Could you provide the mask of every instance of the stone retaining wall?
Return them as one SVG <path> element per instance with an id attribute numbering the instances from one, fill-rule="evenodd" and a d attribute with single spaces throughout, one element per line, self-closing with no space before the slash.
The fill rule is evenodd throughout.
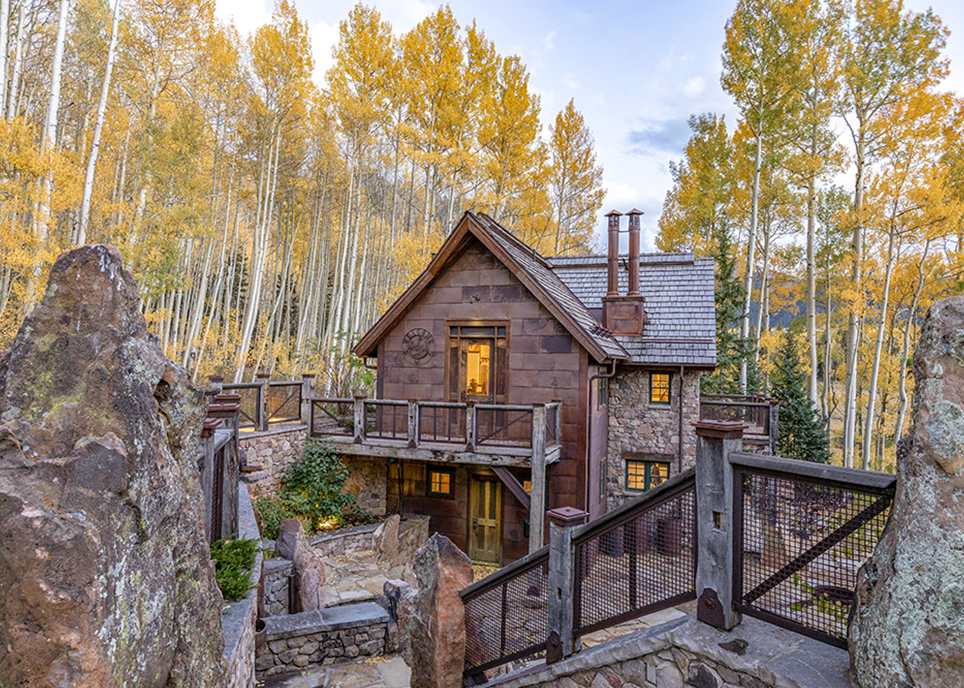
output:
<path id="1" fill-rule="evenodd" d="M 294 573 L 293 562 L 287 559 L 277 558 L 265 561 L 264 572 L 264 593 L 265 613 L 268 617 L 288 614 L 288 576 Z"/>
<path id="2" fill-rule="evenodd" d="M 255 625 L 257 617 L 257 586 L 263 561 L 263 556 L 259 547 L 251 576 L 252 588 L 243 600 L 225 603 L 225 609 L 222 619 L 222 630 L 225 642 L 224 656 L 226 667 L 226 678 L 224 685 L 228 688 L 253 688 L 255 684 Z M 239 485 L 238 494 L 238 538 L 248 538 L 259 539 L 260 535 L 249 495 L 245 485 Z"/>
<path id="3" fill-rule="evenodd" d="M 387 641 L 389 616 L 384 608 L 374 603 L 362 603 L 290 615 L 267 618 L 267 641 L 258 652 L 256 664 L 258 679 L 271 676 L 345 661 L 361 657 L 384 655 Z"/>
<path id="4" fill-rule="evenodd" d="M 643 688 L 854 688 L 848 677 L 849 657 L 845 651 L 778 627 L 747 617 L 729 633 L 724 633 L 698 621 L 692 615 L 618 638 L 578 653 L 556 664 L 531 667 L 496 677 L 486 685 L 490 688 L 517 688 L 542 686 L 557 688 L 628 686 Z"/>
<path id="5" fill-rule="evenodd" d="M 239 447 L 247 466 L 258 465 L 263 469 L 255 475 L 259 491 L 276 489 L 288 465 L 302 457 L 308 429 L 306 425 L 282 425 L 263 432 L 247 432 L 239 434 Z"/>
<path id="6" fill-rule="evenodd" d="M 365 525 L 342 528 L 315 536 L 311 540 L 312 547 L 324 556 L 338 556 L 363 551 L 377 550 L 379 546 L 374 535 L 380 524 Z"/>
<path id="7" fill-rule="evenodd" d="M 355 495 L 358 505 L 379 516 L 386 515 L 387 483 L 388 469 L 385 458 L 372 458 L 349 455 L 342 455 L 346 466 L 349 470 L 349 477 L 346 483 L 345 490 Z"/>

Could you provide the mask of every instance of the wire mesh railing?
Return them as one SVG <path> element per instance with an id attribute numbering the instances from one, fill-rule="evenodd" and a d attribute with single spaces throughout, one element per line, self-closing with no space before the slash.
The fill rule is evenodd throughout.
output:
<path id="1" fill-rule="evenodd" d="M 734 609 L 845 649 L 847 629 L 854 598 L 857 572 L 873 552 L 886 523 L 894 492 L 894 476 L 737 454 L 730 457 L 734 470 Z"/>
<path id="2" fill-rule="evenodd" d="M 238 383 L 224 384 L 222 388 L 224 392 L 230 392 L 240 396 L 240 414 L 239 427 L 243 430 L 260 430 L 262 426 L 262 397 L 263 389 L 261 383 Z"/>
<path id="3" fill-rule="evenodd" d="M 770 435 L 770 410 L 771 406 L 770 402 L 718 400 L 701 397 L 700 406 L 700 419 L 716 421 L 736 421 L 744 423 L 748 426 L 747 433 L 757 435 Z"/>
<path id="4" fill-rule="evenodd" d="M 276 382 L 269 382 L 265 391 L 265 407 L 268 424 L 297 423 L 301 421 L 302 381 L 294 382 L 278 381 Z"/>
<path id="5" fill-rule="evenodd" d="M 643 497 L 577 530 L 573 535 L 575 572 L 573 635 L 579 636 L 691 600 L 695 599 L 696 537 L 695 479 L 693 470 L 689 470 L 653 489 Z"/>
<path id="6" fill-rule="evenodd" d="M 349 398 L 313 398 L 311 402 L 311 410 L 309 422 L 310 436 L 352 436 L 354 429 L 354 400 Z"/>
<path id="7" fill-rule="evenodd" d="M 518 660 L 530 660 L 544 656 L 548 632 L 548 582 L 549 548 L 544 547 L 462 590 L 461 595 L 465 610 L 466 646 L 464 675 L 477 675 L 489 669 Z"/>

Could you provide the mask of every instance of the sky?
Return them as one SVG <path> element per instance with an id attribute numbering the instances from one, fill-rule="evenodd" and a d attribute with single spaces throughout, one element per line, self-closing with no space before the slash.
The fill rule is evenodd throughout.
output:
<path id="1" fill-rule="evenodd" d="M 604 231 L 603 213 L 613 209 L 625 212 L 634 207 L 642 210 L 642 249 L 652 252 L 663 201 L 672 184 L 668 163 L 679 160 L 690 133 L 686 121 L 693 114 L 712 112 L 724 115 L 731 130 L 738 111 L 720 86 L 721 52 L 727 20 L 735 8 L 736 0 L 594 0 L 448 0 L 456 19 L 464 26 L 475 20 L 502 55 L 518 54 L 530 71 L 530 88 L 540 96 L 544 131 L 572 98 L 594 135 L 598 161 L 603 166 L 606 197 L 597 225 L 598 238 Z M 347 17 L 356 0 L 294 0 L 299 16 L 310 25 L 317 85 L 324 86 L 324 73 L 332 64 L 331 49 L 337 40 L 339 23 Z M 951 31 L 944 54 L 952 61 L 945 89 L 964 94 L 964 3 L 959 0 L 905 0 L 905 7 L 919 12 L 931 7 Z M 232 20 L 243 37 L 270 21 L 274 0 L 217 0 L 217 15 L 225 21 Z M 365 0 L 376 7 L 397 34 L 408 31 L 439 6 L 424 0 Z"/>

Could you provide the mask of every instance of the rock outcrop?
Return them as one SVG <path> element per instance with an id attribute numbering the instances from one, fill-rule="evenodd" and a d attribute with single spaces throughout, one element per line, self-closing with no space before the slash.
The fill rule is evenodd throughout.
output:
<path id="1" fill-rule="evenodd" d="M 850 632 L 850 648 L 855 680 L 864 688 L 953 688 L 964 686 L 964 297 L 952 297 L 934 303 L 923 326 L 914 360 L 915 385 L 912 428 L 897 450 L 897 492 L 889 523 L 873 556 L 859 572 L 855 613 Z"/>
<path id="2" fill-rule="evenodd" d="M 306 536 L 301 522 L 297 519 L 287 519 L 281 523 L 275 549 L 279 555 L 293 562 L 297 590 L 298 612 L 322 609 L 325 605 L 325 592 L 326 574 L 324 557 L 312 547 Z"/>
<path id="3" fill-rule="evenodd" d="M 401 641 L 403 653 L 412 670 L 411 688 L 449 688 L 462 685 L 465 648 L 464 606 L 458 593 L 473 580 L 471 560 L 445 536 L 434 533 L 426 544 L 415 554 L 414 565 L 419 590 L 412 596 L 403 596 L 398 602 L 398 621 L 400 633 L 408 636 Z"/>
<path id="4" fill-rule="evenodd" d="M 25 319 L 10 349 L 0 357 L 0 684 L 36 688 L 79 686 L 217 687 L 223 682 L 221 602 L 204 533 L 204 507 L 196 459 L 197 440 L 205 417 L 203 396 L 191 386 L 186 372 L 166 358 L 139 311 L 137 288 L 115 248 L 88 245 L 60 256 L 53 267 L 42 303 Z"/>

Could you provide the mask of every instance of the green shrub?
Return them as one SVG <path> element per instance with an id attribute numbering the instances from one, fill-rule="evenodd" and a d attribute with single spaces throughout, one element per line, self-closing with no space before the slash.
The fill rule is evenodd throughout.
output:
<path id="1" fill-rule="evenodd" d="M 251 584 L 251 574 L 256 558 L 256 550 L 259 543 L 254 539 L 225 540 L 221 539 L 212 544 L 210 548 L 211 556 L 215 563 L 216 569 L 216 582 L 222 593 L 223 598 L 227 601 L 236 601 L 242 599 L 248 591 L 256 586 Z"/>
<path id="2" fill-rule="evenodd" d="M 276 539 L 281 523 L 287 518 L 299 518 L 308 532 L 317 531 L 322 521 L 341 521 L 345 507 L 355 504 L 355 496 L 344 489 L 349 473 L 342 459 L 329 445 L 310 438 L 305 445 L 303 457 L 300 461 L 289 465 L 276 495 L 259 497 L 254 503 L 262 516 L 262 523 L 265 539 Z"/>

